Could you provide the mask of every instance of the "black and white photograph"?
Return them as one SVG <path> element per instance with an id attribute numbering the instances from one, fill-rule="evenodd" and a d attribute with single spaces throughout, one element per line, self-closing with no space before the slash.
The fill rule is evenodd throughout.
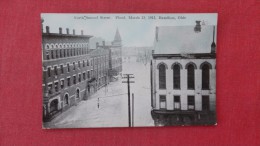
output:
<path id="1" fill-rule="evenodd" d="M 216 69 L 217 35 L 217 13 L 182 13 L 178 14 L 166 13 L 91 13 L 87 14 L 75 13 L 41 13 L 42 53 L 42 111 L 43 129 L 62 128 L 97 128 L 120 127 L 147 127 L 170 126 L 217 125 L 216 100 Z"/>

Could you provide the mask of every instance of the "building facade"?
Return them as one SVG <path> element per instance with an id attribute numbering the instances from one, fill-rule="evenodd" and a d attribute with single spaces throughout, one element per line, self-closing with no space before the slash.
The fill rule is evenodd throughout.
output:
<path id="1" fill-rule="evenodd" d="M 214 124 L 216 121 L 216 51 L 215 53 L 216 46 L 214 38 L 215 38 L 215 27 L 211 26 L 205 27 L 201 35 L 191 31 L 192 28 L 187 27 L 156 27 L 155 46 L 152 56 L 151 67 L 151 103 L 152 109 L 151 113 L 156 126 L 163 125 L 181 125 L 204 124 Z M 183 50 L 182 46 L 191 46 L 190 52 L 182 52 Z M 180 35 L 187 39 L 180 40 Z M 203 45 L 200 44 L 205 44 L 206 48 L 201 48 Z M 205 49 L 204 53 L 200 50 Z M 185 36 L 186 33 L 190 36 Z M 195 35 L 193 37 L 189 35 Z M 174 41 L 171 39 L 177 39 Z"/>
<path id="2" fill-rule="evenodd" d="M 104 45 L 100 45 L 97 43 L 95 49 L 89 49 L 89 40 L 92 36 L 88 35 L 84 35 L 82 30 L 80 34 L 76 34 L 74 29 L 70 34 L 68 27 L 65 33 L 62 32 L 62 28 L 59 28 L 59 33 L 51 33 L 49 26 L 46 26 L 46 31 L 42 33 L 42 56 L 43 84 L 42 82 L 43 90 L 43 121 L 49 121 L 63 111 L 78 103 L 82 100 L 86 100 L 98 90 L 110 82 L 109 72 L 114 69 L 116 74 L 122 71 L 122 63 L 120 62 L 121 44 L 121 38 L 118 30 L 113 44 L 108 47 Z"/>
<path id="3" fill-rule="evenodd" d="M 109 68 L 109 73 L 110 77 L 119 75 L 122 71 L 122 42 L 120 34 L 117 28 L 116 33 L 114 39 L 112 42 L 111 46 L 109 46 L 110 52 L 110 57 L 109 61 L 110 59 Z"/>
<path id="4" fill-rule="evenodd" d="M 89 38 L 93 36 L 84 35 L 82 30 L 80 35 L 75 34 L 75 29 L 70 35 L 68 27 L 66 30 L 66 34 L 62 32 L 62 28 L 59 28 L 59 33 L 51 33 L 48 25 L 46 28 L 46 32 L 42 32 L 42 53 L 43 85 L 43 120 L 46 121 L 50 120 L 61 112 L 76 104 L 82 100 L 87 100 L 89 96 L 93 94 L 97 90 L 105 84 L 107 84 L 107 76 L 109 61 L 108 63 L 109 55 L 109 51 L 104 49 L 100 48 L 93 50 L 88 49 Z"/>

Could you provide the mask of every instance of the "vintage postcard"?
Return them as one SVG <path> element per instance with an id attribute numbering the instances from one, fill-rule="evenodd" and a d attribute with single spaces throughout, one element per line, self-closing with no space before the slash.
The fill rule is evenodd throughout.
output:
<path id="1" fill-rule="evenodd" d="M 41 17 L 42 51 L 42 105 L 43 129 L 56 128 L 136 127 L 188 125 L 216 125 L 216 81 L 217 13 L 179 14 L 164 13 L 152 14 L 131 13 L 107 14 L 74 14 L 42 13 Z"/>

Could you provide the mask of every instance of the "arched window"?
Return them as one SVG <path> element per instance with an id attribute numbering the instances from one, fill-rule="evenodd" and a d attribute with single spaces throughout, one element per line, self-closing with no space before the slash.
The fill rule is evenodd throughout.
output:
<path id="1" fill-rule="evenodd" d="M 201 68 L 202 70 L 202 89 L 204 90 L 208 90 L 209 88 L 210 73 L 209 71 L 210 67 L 206 62 L 205 64 L 203 64 Z"/>
<path id="2" fill-rule="evenodd" d="M 165 64 L 160 64 L 158 68 L 159 68 L 159 89 L 166 89 L 166 68 Z"/>
<path id="3" fill-rule="evenodd" d="M 80 96 L 80 90 L 78 88 L 76 91 L 76 98 L 79 98 Z"/>
<path id="4" fill-rule="evenodd" d="M 172 69 L 173 67 L 173 88 L 176 89 L 180 89 L 180 72 L 181 66 L 178 64 L 174 64 L 176 65 L 173 65 Z"/>
<path id="5" fill-rule="evenodd" d="M 58 99 L 53 100 L 50 104 L 50 113 L 57 111 L 58 111 Z"/>
<path id="6" fill-rule="evenodd" d="M 69 97 L 67 93 L 65 96 L 65 104 L 68 105 L 69 103 Z"/>
<path id="7" fill-rule="evenodd" d="M 193 64 L 189 64 L 187 67 L 187 76 L 188 80 L 187 85 L 188 83 L 188 89 L 194 89 L 195 85 L 195 79 L 194 75 L 195 77 L 194 73 L 195 75 L 194 68 L 195 68 Z"/>

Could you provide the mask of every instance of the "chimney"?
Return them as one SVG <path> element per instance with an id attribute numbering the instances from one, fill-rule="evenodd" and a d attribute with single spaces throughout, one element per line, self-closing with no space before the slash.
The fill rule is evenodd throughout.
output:
<path id="1" fill-rule="evenodd" d="M 68 35 L 69 33 L 69 28 L 66 28 L 66 31 Z"/>
<path id="2" fill-rule="evenodd" d="M 75 29 L 73 29 L 73 35 L 75 35 Z"/>
<path id="3" fill-rule="evenodd" d="M 99 44 L 100 43 L 96 42 L 96 50 L 98 48 Z"/>
<path id="4" fill-rule="evenodd" d="M 50 29 L 49 26 L 46 26 L 46 33 L 50 33 Z"/>
<path id="5" fill-rule="evenodd" d="M 83 35 L 84 34 L 82 29 L 81 31 L 81 35 Z"/>
<path id="6" fill-rule="evenodd" d="M 103 45 L 104 48 L 105 45 L 105 41 L 102 41 Z"/>
<path id="7" fill-rule="evenodd" d="M 63 28 L 59 27 L 59 34 L 62 34 L 62 29 Z"/>

